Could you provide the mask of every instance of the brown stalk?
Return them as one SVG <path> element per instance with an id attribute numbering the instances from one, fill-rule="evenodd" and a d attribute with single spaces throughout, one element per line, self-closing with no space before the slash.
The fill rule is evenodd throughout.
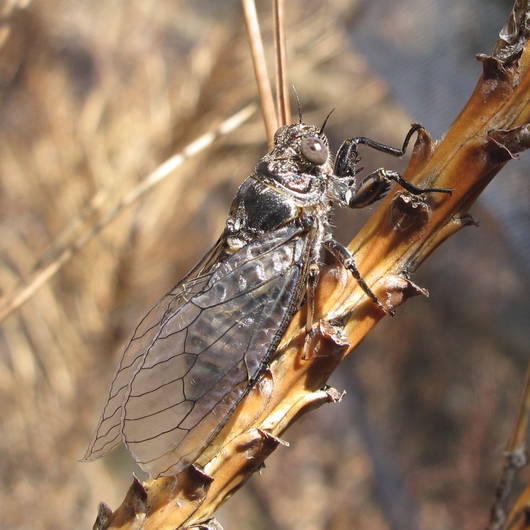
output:
<path id="1" fill-rule="evenodd" d="M 259 98 L 261 112 L 264 123 L 267 138 L 268 148 L 272 150 L 274 133 L 278 127 L 278 122 L 275 110 L 270 80 L 267 68 L 263 43 L 260 30 L 259 23 L 254 0 L 242 0 L 243 11 L 248 39 L 250 49 Z"/>
<path id="2" fill-rule="evenodd" d="M 56 256 L 51 262 L 39 265 L 27 281 L 8 295 L 0 300 L 0 323 L 24 304 L 79 251 L 95 236 L 115 219 L 126 209 L 135 203 L 154 187 L 170 175 L 187 160 L 204 150 L 220 137 L 232 131 L 249 118 L 255 111 L 254 105 L 249 105 L 225 120 L 220 125 L 191 142 L 180 152 L 174 155 L 165 161 L 149 174 L 136 186 L 121 198 L 116 205 L 104 212 L 100 212 L 100 220 L 94 225 L 90 224 L 87 230 L 81 236 L 73 235 L 77 238 L 55 251 Z M 82 212 L 80 219 L 80 225 L 96 210 L 101 203 L 100 196 L 96 195 L 89 205 L 86 212 Z M 70 232 L 69 227 L 65 231 Z M 44 260 L 38 260 L 39 264 Z"/>
<path id="3" fill-rule="evenodd" d="M 527 516 L 530 509 L 530 488 L 525 489 L 508 514 L 508 505 L 513 487 L 514 481 L 518 473 L 527 463 L 527 441 L 528 425 L 530 417 L 530 362 L 528 362 L 524 385 L 517 416 L 505 450 L 505 463 L 496 489 L 495 498 L 491 511 L 490 521 L 487 530 L 517 529 L 530 528 L 530 520 Z"/>
<path id="4" fill-rule="evenodd" d="M 418 185 L 449 188 L 454 190 L 452 195 L 432 194 L 416 199 L 397 189 L 393 190 L 349 245 L 355 256 L 362 275 L 381 300 L 394 307 L 425 291 L 412 283 L 409 276 L 443 241 L 463 227 L 473 223 L 468 211 L 481 192 L 499 170 L 520 151 L 528 148 L 530 136 L 530 48 L 526 23 L 528 9 L 525 2 L 516 1 L 512 25 L 507 25 L 491 56 L 480 55 L 483 72 L 471 97 L 440 143 L 435 148 L 427 132 L 420 132 L 405 177 Z M 302 358 L 305 337 L 303 308 L 293 319 L 281 343 L 276 357 L 258 384 L 242 402 L 231 420 L 193 467 L 174 477 L 154 479 L 144 483 L 134 482 L 121 506 L 114 512 L 102 505 L 94 528 L 149 529 L 165 530 L 189 527 L 209 519 L 218 507 L 260 467 L 271 452 L 283 442 L 278 438 L 299 416 L 324 403 L 339 402 L 340 396 L 335 390 L 324 387 L 329 375 L 384 315 L 366 297 L 355 281 L 340 266 L 330 266 L 323 271 L 316 295 L 317 331 L 310 358 Z M 343 324 L 340 331 L 326 323 L 331 319 Z"/>
<path id="5" fill-rule="evenodd" d="M 285 25 L 284 0 L 273 0 L 274 35 L 275 47 L 277 94 L 277 101 L 279 122 L 280 126 L 291 123 L 291 117 L 287 82 Z"/>
<path id="6" fill-rule="evenodd" d="M 507 519 L 505 526 L 499 527 L 508 530 L 530 530 L 530 484 L 523 491 L 516 501 Z"/>

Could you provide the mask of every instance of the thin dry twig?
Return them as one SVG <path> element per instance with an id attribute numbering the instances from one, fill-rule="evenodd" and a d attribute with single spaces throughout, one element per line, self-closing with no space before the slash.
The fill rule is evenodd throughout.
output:
<path id="1" fill-rule="evenodd" d="M 285 28 L 285 19 L 284 0 L 274 0 L 273 3 L 275 42 L 276 73 L 277 91 L 277 100 L 279 124 L 284 125 L 291 122 L 291 116 L 287 83 L 286 49 Z"/>
<path id="2" fill-rule="evenodd" d="M 404 178 L 420 186 L 453 188 L 451 197 L 432 194 L 425 197 L 412 197 L 403 192 L 390 193 L 349 246 L 356 258 L 360 272 L 376 295 L 395 308 L 411 297 L 426 292 L 410 281 L 410 274 L 447 238 L 473 222 L 468 210 L 491 179 L 518 152 L 527 148 L 530 135 L 530 46 L 525 22 L 529 15 L 528 6 L 518 1 L 515 6 L 514 38 L 504 45 L 501 38 L 491 56 L 481 55 L 483 73 L 470 99 L 435 149 L 427 132 L 421 130 Z M 278 437 L 302 414 L 322 404 L 340 401 L 340 393 L 324 385 L 330 374 L 384 315 L 366 297 L 355 281 L 341 267 L 333 266 L 324 271 L 316 294 L 315 317 L 319 319 L 313 345 L 314 354 L 309 358 L 304 357 L 305 321 L 303 308 L 293 319 L 268 370 L 240 405 L 231 420 L 193 466 L 174 477 L 166 477 L 132 485 L 122 505 L 110 515 L 105 511 L 105 523 L 96 522 L 97 528 L 114 528 L 171 529 L 188 527 L 208 519 L 221 504 L 257 470 L 272 451 L 283 442 Z M 343 335 L 327 324 L 331 319 L 342 324 Z"/>
<path id="3" fill-rule="evenodd" d="M 528 426 L 530 415 L 530 363 L 529 361 L 525 378 L 524 389 L 521 398 L 520 406 L 513 430 L 513 431 L 507 444 L 506 451 L 508 453 L 514 453 L 525 452 L 527 445 L 527 440 Z"/>
<path id="4" fill-rule="evenodd" d="M 274 133 L 278 127 L 278 122 L 275 110 L 270 79 L 268 73 L 263 43 L 260 30 L 259 23 L 254 0 L 242 0 L 243 10 L 247 33 L 259 98 L 261 112 L 264 123 L 267 138 L 268 148 L 272 150 Z"/>
<path id="5" fill-rule="evenodd" d="M 504 528 L 507 530 L 530 530 L 530 484 L 523 491 L 516 501 L 508 517 Z"/>
<path id="6" fill-rule="evenodd" d="M 527 444 L 528 426 L 530 415 L 530 362 L 528 362 L 524 386 L 520 401 L 518 412 L 512 431 L 507 443 L 505 451 L 505 463 L 498 483 L 496 489 L 495 500 L 491 510 L 490 521 L 487 530 L 500 530 L 505 527 L 507 520 L 512 521 L 517 520 L 519 510 L 520 512 L 519 503 L 515 503 L 514 507 L 507 518 L 508 510 L 508 505 L 516 476 L 527 463 Z"/>
<path id="7" fill-rule="evenodd" d="M 119 201 L 113 208 L 102 214 L 100 221 L 72 243 L 60 249 L 52 262 L 36 269 L 25 285 L 21 286 L 3 300 L 0 306 L 0 323 L 25 303 L 79 251 L 96 235 L 110 223 L 120 214 L 167 177 L 187 160 L 204 150 L 216 140 L 234 130 L 250 117 L 255 111 L 255 106 L 251 103 L 225 120 L 214 129 L 204 134 L 190 143 L 180 152 L 169 158 L 148 175 L 134 188 L 123 197 Z M 90 207 L 94 206 L 93 200 Z"/>

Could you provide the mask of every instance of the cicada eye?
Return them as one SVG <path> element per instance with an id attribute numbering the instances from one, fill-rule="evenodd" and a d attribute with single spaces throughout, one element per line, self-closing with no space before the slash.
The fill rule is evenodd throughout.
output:
<path id="1" fill-rule="evenodd" d="M 309 136 L 302 139 L 301 144 L 301 154 L 310 162 L 316 165 L 323 165 L 327 161 L 328 157 L 328 148 L 322 140 L 317 137 L 313 136 Z"/>

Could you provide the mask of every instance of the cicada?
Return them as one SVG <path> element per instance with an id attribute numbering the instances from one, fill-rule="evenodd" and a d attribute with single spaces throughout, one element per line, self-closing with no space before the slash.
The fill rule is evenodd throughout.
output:
<path id="1" fill-rule="evenodd" d="M 390 311 L 375 296 L 356 269 L 354 258 L 346 248 L 334 239 L 330 227 L 330 215 L 334 207 L 361 208 L 385 196 L 392 182 L 396 182 L 414 194 L 449 191 L 435 188 L 421 189 L 405 181 L 397 172 L 380 169 L 360 179 L 358 145 L 365 144 L 395 156 L 403 156 L 412 134 L 421 127 L 413 124 L 400 150 L 363 137 L 348 138 L 333 157 L 323 128 L 304 123 L 301 118 L 297 123 L 280 127 L 274 137 L 274 146 L 258 163 L 239 189 L 232 203 L 224 229 L 216 244 L 181 282 L 176 285 L 147 315 L 139 325 L 125 351 L 112 383 L 103 413 L 85 456 L 86 461 L 98 458 L 123 443 L 141 467 L 152 476 L 173 475 L 196 461 L 270 364 L 278 344 L 292 316 L 307 298 L 308 329 L 312 323 L 312 296 L 323 252 L 328 251 L 350 271 L 366 294 L 383 311 Z"/>

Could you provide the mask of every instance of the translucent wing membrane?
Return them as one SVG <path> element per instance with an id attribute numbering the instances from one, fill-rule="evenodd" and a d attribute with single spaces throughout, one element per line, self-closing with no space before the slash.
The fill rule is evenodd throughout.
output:
<path id="1" fill-rule="evenodd" d="M 123 442 L 143 469 L 155 476 L 176 473 L 195 460 L 224 424 L 255 379 L 266 366 L 282 333 L 299 301 L 304 273 L 303 263 L 307 241 L 302 229 L 289 226 L 273 232 L 249 244 L 219 263 L 210 258 L 167 295 L 142 321 L 125 352 L 111 387 L 101 420 L 85 457 L 90 460 L 103 455 Z"/>

